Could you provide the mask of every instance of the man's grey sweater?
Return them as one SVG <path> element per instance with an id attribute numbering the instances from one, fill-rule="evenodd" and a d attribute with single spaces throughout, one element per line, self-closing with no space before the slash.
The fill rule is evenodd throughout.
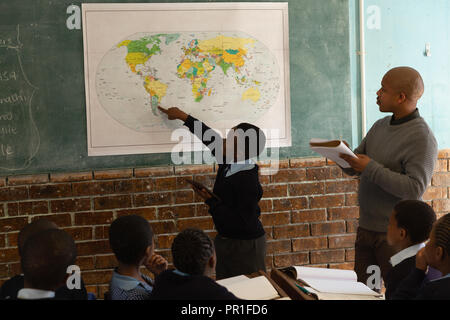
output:
<path id="1" fill-rule="evenodd" d="M 359 226 L 365 229 L 378 232 L 386 232 L 390 216 L 395 204 L 401 200 L 412 199 L 421 200 L 424 193 L 431 180 L 437 157 L 438 149 L 436 140 L 430 128 L 416 110 L 410 117 L 409 121 L 401 121 L 396 125 L 390 116 L 379 120 L 374 124 L 360 144 L 355 150 L 355 154 L 364 154 L 372 159 L 360 175 L 360 181 L 358 197 L 360 209 Z M 352 169 L 343 169 L 346 174 L 353 175 L 358 174 Z"/>

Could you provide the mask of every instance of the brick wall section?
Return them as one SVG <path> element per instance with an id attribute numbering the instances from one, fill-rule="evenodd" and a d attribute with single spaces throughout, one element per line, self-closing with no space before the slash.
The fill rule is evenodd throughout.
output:
<path id="1" fill-rule="evenodd" d="M 212 188 L 215 176 L 215 165 L 195 166 L 141 168 L 71 173 L 0 177 L 0 284 L 10 277 L 21 272 L 17 247 L 17 232 L 28 223 L 41 217 L 45 217 L 56 222 L 58 226 L 70 233 L 76 241 L 78 250 L 77 264 L 81 267 L 83 278 L 89 291 L 101 298 L 107 289 L 112 269 L 117 264 L 108 244 L 108 229 L 111 222 L 117 217 L 130 214 L 139 214 L 150 222 L 155 234 L 156 251 L 164 256 L 171 262 L 170 246 L 173 239 L 179 231 L 189 227 L 203 228 L 212 238 L 216 234 L 212 220 L 207 211 L 207 207 L 193 192 L 182 177 L 194 178 Z M 346 269 L 353 268 L 354 258 L 354 244 L 359 212 L 357 201 L 358 181 L 344 175 L 337 166 L 322 158 L 280 160 L 278 173 L 259 176 L 265 193 L 260 203 L 262 211 L 261 219 L 265 227 L 268 239 L 267 268 L 282 267 L 294 264 Z M 440 151 L 432 183 L 423 198 L 441 215 L 450 211 L 450 150 Z M 260 164 L 262 172 L 271 172 L 266 164 Z"/>

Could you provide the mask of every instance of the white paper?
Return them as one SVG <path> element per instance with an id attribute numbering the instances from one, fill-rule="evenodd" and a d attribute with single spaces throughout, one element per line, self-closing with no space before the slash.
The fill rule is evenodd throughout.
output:
<path id="1" fill-rule="evenodd" d="M 249 279 L 247 276 L 243 275 L 239 275 L 239 276 L 232 277 L 216 281 L 219 284 L 223 286 L 231 285 L 238 282 L 245 281 Z"/>
<path id="2" fill-rule="evenodd" d="M 248 300 L 269 300 L 274 299 L 279 297 L 278 293 L 267 278 L 263 276 L 253 278 L 249 279 L 235 283 L 224 286 L 237 297 L 241 299 Z"/>
<path id="3" fill-rule="evenodd" d="M 346 154 L 357 158 L 355 154 L 341 141 L 340 145 L 336 147 L 323 147 L 309 146 L 312 150 L 333 161 L 343 168 L 349 168 L 351 167 L 344 159 L 340 158 L 340 154 Z M 329 140 L 317 139 L 310 139 L 310 143 L 315 143 L 326 142 Z"/>
<path id="4" fill-rule="evenodd" d="M 325 293 L 347 294 L 362 295 L 379 295 L 378 293 L 372 290 L 361 282 L 357 282 L 357 276 L 355 272 L 351 270 L 345 270 L 322 268 L 300 267 L 294 266 L 297 276 L 297 280 L 300 280 L 310 287 L 320 292 Z"/>
<path id="5" fill-rule="evenodd" d="M 297 266 L 292 266 L 294 267 L 297 275 L 297 279 L 313 278 L 317 278 L 333 280 L 340 280 L 357 281 L 357 276 L 355 272 L 351 270 L 330 269 L 326 268 L 301 267 Z"/>

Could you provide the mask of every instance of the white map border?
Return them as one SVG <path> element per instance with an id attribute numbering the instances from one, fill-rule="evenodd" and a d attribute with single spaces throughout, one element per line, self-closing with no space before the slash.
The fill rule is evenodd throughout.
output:
<path id="1" fill-rule="evenodd" d="M 100 104 L 96 96 L 95 87 L 95 72 L 100 60 L 94 62 L 88 45 L 93 43 L 97 44 L 101 39 L 95 37 L 94 33 L 99 32 L 99 27 L 95 28 L 92 14 L 97 14 L 101 12 L 108 12 L 115 13 L 135 11 L 139 13 L 146 11 L 153 11 L 152 13 L 183 11 L 189 11 L 199 13 L 214 10 L 251 10 L 251 12 L 273 10 L 281 12 L 282 36 L 282 61 L 276 61 L 285 74 L 281 73 L 281 94 L 284 99 L 284 110 L 281 110 L 284 115 L 284 128 L 279 128 L 281 135 L 277 138 L 269 137 L 266 147 L 284 147 L 291 146 L 290 84 L 289 79 L 289 39 L 288 16 L 288 3 L 275 3 L 264 2 L 260 3 L 154 3 L 132 4 L 128 3 L 110 4 L 82 4 L 85 79 L 87 130 L 88 156 L 119 155 L 153 153 L 164 153 L 169 152 L 179 143 L 170 141 L 171 129 L 161 135 L 165 137 L 165 143 L 152 143 L 149 139 L 149 133 L 136 132 L 123 126 L 110 117 Z M 128 143 L 113 142 L 106 145 L 95 141 L 99 138 L 114 135 L 119 136 L 125 132 L 129 136 Z M 207 30 L 200 22 L 195 30 L 202 31 L 227 31 L 231 29 L 218 22 L 216 26 L 209 24 Z M 172 27 L 159 23 L 152 32 L 180 32 L 180 26 Z M 183 146 L 184 151 L 197 151 L 205 148 L 196 143 Z M 116 36 L 117 32 L 110 32 L 119 40 L 132 33 L 145 30 L 135 30 L 131 32 L 127 31 Z M 102 55 L 113 46 L 115 42 L 109 42 L 108 46 L 104 47 L 104 52 L 93 52 Z M 271 21 L 263 20 L 264 28 L 270 29 Z M 265 126 L 264 121 L 261 123 L 253 122 L 262 128 L 270 128 L 270 124 Z M 112 24 L 102 28 L 110 28 L 114 31 L 119 27 Z M 213 124 L 207 123 L 224 134 L 226 128 L 216 128 Z M 101 123 L 101 131 L 96 127 L 96 123 Z M 88 31 L 88 27 L 93 28 L 94 32 Z M 237 29 L 252 34 L 248 30 Z M 272 120 L 265 118 L 266 124 Z M 109 141 L 117 141 L 115 138 Z M 191 25 L 190 30 L 194 29 Z"/>

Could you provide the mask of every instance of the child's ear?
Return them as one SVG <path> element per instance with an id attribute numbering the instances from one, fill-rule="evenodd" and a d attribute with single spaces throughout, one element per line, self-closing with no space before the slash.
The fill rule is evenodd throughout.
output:
<path id="1" fill-rule="evenodd" d="M 216 265 L 216 256 L 214 255 L 212 255 L 208 261 L 208 266 L 212 269 L 214 270 Z"/>
<path id="2" fill-rule="evenodd" d="M 437 246 L 435 250 L 435 255 L 437 260 L 440 261 L 444 259 L 444 249 L 442 247 L 438 246 Z"/>
<path id="3" fill-rule="evenodd" d="M 154 251 L 154 247 L 155 246 L 151 245 L 147 247 L 146 252 L 147 257 L 150 258 L 152 255 L 153 257 Z"/>
<path id="4" fill-rule="evenodd" d="M 398 229 L 400 230 L 400 234 L 399 234 L 401 239 L 403 240 L 407 238 L 408 234 L 407 236 L 407 231 L 403 228 Z"/>

